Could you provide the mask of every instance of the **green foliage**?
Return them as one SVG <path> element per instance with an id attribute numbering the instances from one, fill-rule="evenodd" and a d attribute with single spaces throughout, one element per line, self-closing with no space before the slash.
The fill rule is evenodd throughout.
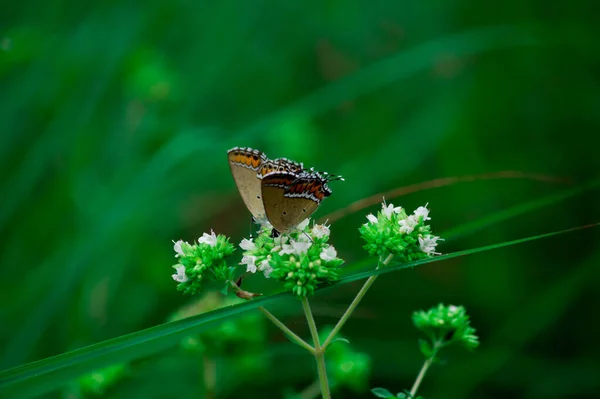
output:
<path id="1" fill-rule="evenodd" d="M 24 397 L 58 388 L 82 374 L 136 358 L 144 365 L 106 394 L 112 398 L 199 397 L 198 373 L 183 362 L 189 354 L 173 349 L 181 339 L 264 305 L 301 335 L 306 330 L 293 297 L 268 296 L 282 287 L 270 279 L 244 279 L 244 288 L 270 297 L 165 324 L 166 317 L 190 298 L 176 292 L 168 270 L 174 257 L 170 240 L 198 237 L 212 228 L 237 243 L 249 233 L 249 215 L 237 193 L 224 157 L 227 149 L 240 144 L 297 160 L 346 177 L 314 214 L 319 224 L 328 219 L 335 233 L 329 241 L 346 260 L 338 283 L 311 298 L 317 323 L 332 322 L 375 266 L 365 256 L 357 229 L 366 212 L 376 213 L 383 193 L 405 187 L 386 198 L 411 210 L 429 201 L 446 256 L 407 264 L 408 271 L 392 262 L 342 332 L 374 360 L 372 379 L 384 387 L 414 378 L 414 367 L 421 358 L 404 315 L 440 302 L 465 304 L 485 342 L 474 355 L 443 370 L 444 377 L 427 387 L 428 397 L 596 397 L 599 372 L 589 343 L 595 341 L 600 329 L 584 304 L 597 302 L 598 229 L 590 229 L 541 239 L 540 235 L 600 221 L 598 190 L 600 113 L 598 109 L 599 25 L 590 0 L 572 3 L 507 1 L 492 9 L 488 3 L 466 0 L 423 2 L 274 2 L 248 7 L 238 1 L 204 2 L 67 2 L 5 2 L 0 18 L 0 223 L 0 397 Z M 272 360 L 270 371 L 244 386 L 236 374 L 223 383 L 218 397 L 278 397 L 285 386 L 303 387 L 314 374 L 314 363 L 269 326 L 267 357 Z M 521 237 L 539 237 L 516 246 Z M 364 396 L 347 391 L 346 399 Z M 220 367 L 233 363 L 228 354 Z M 391 360 L 389 353 L 406 354 Z"/>

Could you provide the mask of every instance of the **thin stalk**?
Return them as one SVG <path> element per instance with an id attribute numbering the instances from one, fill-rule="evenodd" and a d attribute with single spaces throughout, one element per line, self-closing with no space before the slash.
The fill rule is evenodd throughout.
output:
<path id="1" fill-rule="evenodd" d="M 301 399 L 312 399 L 317 398 L 320 392 L 320 384 L 319 380 L 315 380 L 313 383 L 300 392 L 299 397 Z"/>
<path id="2" fill-rule="evenodd" d="M 322 345 L 323 349 L 326 349 L 327 347 L 339 332 L 344 325 L 350 317 L 365 295 L 371 286 L 375 281 L 377 279 L 378 275 L 373 276 L 369 277 L 363 286 L 338 322 Z M 393 254 L 389 254 L 385 260 L 382 263 L 383 266 L 387 265 L 391 260 L 393 258 Z"/>
<path id="3" fill-rule="evenodd" d="M 311 353 L 314 354 L 315 349 L 291 330 L 271 313 L 265 308 L 261 306 L 257 308 L 277 327 L 293 342 L 301 346 L 306 349 Z M 237 284 L 232 281 L 229 281 L 230 286 L 238 293 L 242 293 L 241 297 L 250 300 L 255 296 L 257 296 L 257 294 L 250 293 L 241 289 Z"/>
<path id="4" fill-rule="evenodd" d="M 216 386 L 217 382 L 216 377 L 216 364 L 214 360 L 209 357 L 205 355 L 203 358 L 203 377 L 205 388 L 205 399 L 213 399 L 216 394 Z"/>
<path id="5" fill-rule="evenodd" d="M 418 389 L 426 373 L 433 362 L 438 351 L 442 345 L 440 341 L 434 343 L 432 356 L 425 361 L 412 387 L 410 392 L 411 398 L 415 396 Z"/>
<path id="6" fill-rule="evenodd" d="M 314 354 L 317 364 L 318 375 L 323 399 L 331 399 L 324 355 L 324 351 L 320 343 L 318 332 L 307 297 L 302 297 L 302 303 L 309 327 L 314 343 Z"/>
<path id="7" fill-rule="evenodd" d="M 261 306 L 257 308 L 276 326 L 293 342 L 301 346 L 306 349 L 313 354 L 315 353 L 315 348 L 313 347 L 296 334 L 291 330 L 271 313 L 265 308 Z"/>

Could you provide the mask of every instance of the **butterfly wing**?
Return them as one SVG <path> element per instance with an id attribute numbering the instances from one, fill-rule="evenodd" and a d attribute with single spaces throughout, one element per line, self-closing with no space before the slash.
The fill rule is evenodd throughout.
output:
<path id="1" fill-rule="evenodd" d="M 268 160 L 264 162 L 260 170 L 259 175 L 261 179 L 265 176 L 271 173 L 278 172 L 282 173 L 285 172 L 289 172 L 297 174 L 301 173 L 303 170 L 303 164 L 290 160 L 286 158 L 279 158 L 272 160 Z"/>
<path id="2" fill-rule="evenodd" d="M 263 178 L 262 186 L 264 206 L 267 217 L 274 228 L 280 232 L 286 232 L 290 230 L 315 212 L 323 199 L 331 194 L 331 190 L 328 187 L 325 180 L 317 173 L 304 173 L 299 176 L 292 174 L 271 173 Z"/>
<path id="3" fill-rule="evenodd" d="M 262 177 L 262 195 L 265 212 L 267 218 L 273 227 L 279 232 L 285 232 L 295 225 L 289 223 L 291 218 L 289 206 L 289 199 L 284 196 L 285 193 L 298 177 L 296 174 L 289 172 L 272 172 Z"/>
<path id="4" fill-rule="evenodd" d="M 228 160 L 231 172 L 239 192 L 247 208 L 256 219 L 265 218 L 265 211 L 261 195 L 261 181 L 257 175 L 263 166 L 267 161 L 267 157 L 261 151 L 248 148 L 236 147 L 228 151 Z"/>

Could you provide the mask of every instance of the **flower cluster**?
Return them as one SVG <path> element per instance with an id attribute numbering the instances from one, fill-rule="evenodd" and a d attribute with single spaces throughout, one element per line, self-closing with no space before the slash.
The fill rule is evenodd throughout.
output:
<path id="1" fill-rule="evenodd" d="M 201 285 L 207 278 L 214 281 L 225 282 L 232 279 L 235 271 L 235 267 L 228 267 L 224 258 L 232 254 L 235 250 L 234 246 L 230 243 L 228 238 L 222 235 L 216 235 L 211 230 L 211 234 L 204 233 L 199 239 L 197 244 L 190 244 L 181 240 L 174 242 L 175 257 L 179 259 L 179 263 L 173 266 L 176 272 L 172 277 L 178 284 L 177 289 L 187 294 L 194 294 L 200 289 Z"/>
<path id="2" fill-rule="evenodd" d="M 424 206 L 417 208 L 412 215 L 407 215 L 403 207 L 396 207 L 392 204 L 386 205 L 384 201 L 381 211 L 375 216 L 370 213 L 367 217 L 368 221 L 358 229 L 366 243 L 363 247 L 371 256 L 378 256 L 381 260 L 390 255 L 394 255 L 396 260 L 403 262 L 413 261 L 437 255 L 436 246 L 440 238 L 431 234 L 430 227 L 426 222 L 429 218 L 429 210 Z"/>
<path id="3" fill-rule="evenodd" d="M 338 279 L 339 268 L 344 262 L 338 258 L 335 248 L 327 243 L 330 233 L 329 226 L 315 224 L 311 229 L 309 219 L 305 219 L 293 232 L 273 238 L 271 234 L 272 228 L 267 224 L 260 229 L 256 239 L 244 239 L 239 245 L 244 251 L 241 264 L 246 265 L 247 272 L 254 273 L 258 271 L 263 272 L 265 277 L 284 282 L 285 288 L 291 290 L 296 296 L 305 296 L 313 294 L 317 285 L 332 282 Z"/>
<path id="4" fill-rule="evenodd" d="M 421 340 L 421 350 L 426 358 L 434 357 L 437 349 L 455 343 L 459 344 L 470 350 L 475 349 L 479 344 L 478 338 L 475 334 L 475 329 L 471 327 L 469 318 L 464 307 L 451 305 L 447 306 L 441 304 L 426 311 L 416 311 L 412 316 L 414 325 L 428 337 L 430 341 L 425 341 Z"/>

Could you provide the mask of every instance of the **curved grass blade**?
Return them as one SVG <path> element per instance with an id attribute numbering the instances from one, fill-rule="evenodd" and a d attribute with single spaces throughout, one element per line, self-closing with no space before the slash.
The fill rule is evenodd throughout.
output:
<path id="1" fill-rule="evenodd" d="M 292 115 L 302 114 L 310 118 L 316 117 L 346 101 L 353 100 L 399 80 L 407 78 L 428 69 L 434 64 L 440 52 L 449 52 L 458 57 L 478 54 L 500 49 L 526 47 L 540 45 L 538 40 L 515 27 L 509 26 L 496 26 L 469 30 L 463 32 L 434 39 L 405 50 L 366 67 L 349 76 L 328 85 L 306 96 L 278 112 L 262 119 L 242 130 L 235 137 L 235 145 L 243 137 L 248 137 L 265 131 L 276 124 Z"/>
<path id="2" fill-rule="evenodd" d="M 172 346 L 180 339 L 188 335 L 213 327 L 225 318 L 235 316 L 241 313 L 292 296 L 287 292 L 266 297 L 181 320 L 164 324 L 102 342 L 56 356 L 0 372 L 0 396 L 28 397 L 55 389 L 86 372 L 118 362 L 124 362 L 151 354 Z M 575 231 L 598 226 L 600 222 L 584 226 L 525 238 L 445 255 L 438 257 L 405 264 L 399 264 L 382 269 L 359 273 L 344 278 L 333 284 L 320 289 L 330 288 L 367 278 L 371 276 L 387 273 L 424 264 L 492 250 Z"/>

